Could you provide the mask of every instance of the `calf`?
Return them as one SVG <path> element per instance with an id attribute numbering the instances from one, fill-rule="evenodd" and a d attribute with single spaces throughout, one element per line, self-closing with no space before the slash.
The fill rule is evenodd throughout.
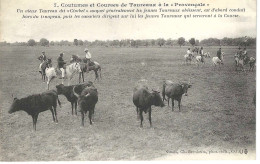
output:
<path id="1" fill-rule="evenodd" d="M 73 94 L 78 98 L 79 112 L 81 112 L 82 120 L 82 126 L 84 126 L 84 116 L 88 111 L 89 113 L 88 118 L 89 116 L 90 125 L 92 125 L 92 114 L 94 114 L 94 112 L 95 106 L 98 101 L 98 93 L 96 88 L 92 85 L 93 86 L 87 87 L 82 91 L 80 95 L 75 92 L 75 90 L 76 86 L 73 87 Z"/>
<path id="2" fill-rule="evenodd" d="M 56 109 L 57 105 L 57 100 L 59 104 L 61 107 L 57 92 L 53 90 L 49 90 L 51 91 L 47 91 L 40 94 L 36 94 L 23 98 L 20 99 L 14 98 L 13 102 L 9 110 L 9 112 L 10 114 L 15 112 L 18 111 L 22 110 L 26 112 L 27 112 L 27 114 L 32 116 L 33 122 L 33 127 L 36 132 L 36 125 L 39 113 L 40 113 L 47 110 L 51 110 L 54 122 L 58 122 L 57 117 Z"/>
<path id="3" fill-rule="evenodd" d="M 60 84 L 56 86 L 58 95 L 64 95 L 71 104 L 72 111 L 72 115 L 74 115 L 73 108 L 75 111 L 76 116 L 77 114 L 77 98 L 73 93 L 73 87 L 75 86 L 75 90 L 78 94 L 82 94 L 81 93 L 86 87 L 91 86 L 94 84 L 90 81 L 89 81 L 86 83 L 76 85 L 69 86 L 65 86 L 62 84 Z"/>
<path id="4" fill-rule="evenodd" d="M 159 106 L 163 107 L 164 105 L 164 104 L 160 95 L 158 91 L 155 91 L 149 92 L 147 87 L 143 87 L 141 88 L 136 88 L 134 89 L 133 98 L 133 102 L 136 107 L 137 113 L 138 113 L 140 118 L 141 118 L 141 122 L 140 127 L 143 127 L 143 123 L 142 125 L 143 119 L 143 112 L 147 113 L 147 112 L 149 113 L 149 117 L 150 127 L 152 127 L 151 114 L 151 107 L 152 105 Z"/>
<path id="5" fill-rule="evenodd" d="M 179 110 L 180 112 L 180 106 L 183 93 L 186 97 L 188 94 L 187 95 L 188 87 L 189 89 L 192 85 L 185 83 L 176 84 L 172 82 L 171 83 L 167 82 L 169 83 L 164 82 L 163 87 L 162 93 L 163 99 L 164 101 L 165 99 L 165 94 L 168 98 L 168 107 L 169 105 L 169 100 L 172 99 L 172 112 L 174 109 L 174 100 L 177 100 L 178 102 Z"/>

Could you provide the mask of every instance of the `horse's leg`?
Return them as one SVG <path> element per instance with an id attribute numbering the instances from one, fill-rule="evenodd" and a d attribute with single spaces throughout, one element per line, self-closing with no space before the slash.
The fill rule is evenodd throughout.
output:
<path id="1" fill-rule="evenodd" d="M 81 80 L 81 71 L 79 74 L 79 84 Z"/>
<path id="2" fill-rule="evenodd" d="M 97 70 L 94 70 L 95 74 L 95 80 L 98 80 L 99 82 L 99 78 L 98 75 Z"/>
<path id="3" fill-rule="evenodd" d="M 99 69 L 100 77 L 100 79 L 102 79 L 101 76 L 101 66 Z"/>
<path id="4" fill-rule="evenodd" d="M 83 84 L 84 82 L 84 72 L 82 70 L 82 74 Z"/>

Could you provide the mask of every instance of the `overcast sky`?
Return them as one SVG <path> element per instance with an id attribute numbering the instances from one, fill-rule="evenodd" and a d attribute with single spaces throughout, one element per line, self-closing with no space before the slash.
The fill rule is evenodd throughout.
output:
<path id="1" fill-rule="evenodd" d="M 93 41 L 93 40 L 134 39 L 145 39 L 170 38 L 175 39 L 182 37 L 189 39 L 193 37 L 200 40 L 205 38 L 214 37 L 218 38 L 229 37 L 236 37 L 247 36 L 256 37 L 256 0 L 174 0 L 162 0 L 159 2 L 189 3 L 187 2 L 198 3 L 209 3 L 211 8 L 246 8 L 246 13 L 240 13 L 240 18 L 233 18 L 215 19 L 211 18 L 197 19 L 146 19 L 148 20 L 140 19 L 78 19 L 56 20 L 42 19 L 44 20 L 26 19 L 21 19 L 22 14 L 18 14 L 16 11 L 18 8 L 23 9 L 55 9 L 52 3 L 89 3 L 93 2 L 110 3 L 126 3 L 130 2 L 137 3 L 159 3 L 153 0 L 133 0 L 129 1 L 115 0 L 98 1 L 82 0 L 41 0 L 40 2 L 35 0 L 1 0 L 1 29 L 0 40 L 9 42 L 22 41 L 27 41 L 30 39 L 34 39 L 38 42 L 42 37 L 52 41 L 68 40 L 71 41 L 75 38 L 85 40 Z"/>

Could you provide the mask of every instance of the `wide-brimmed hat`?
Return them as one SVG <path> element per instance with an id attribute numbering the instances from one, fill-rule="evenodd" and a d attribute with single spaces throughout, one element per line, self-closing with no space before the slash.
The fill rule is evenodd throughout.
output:
<path id="1" fill-rule="evenodd" d="M 61 51 L 60 55 L 64 55 L 63 51 L 62 53 Z"/>
<path id="2" fill-rule="evenodd" d="M 42 53 L 45 53 L 43 50 Z"/>
<path id="3" fill-rule="evenodd" d="M 84 52 L 88 51 L 88 48 L 86 48 L 85 47 Z"/>

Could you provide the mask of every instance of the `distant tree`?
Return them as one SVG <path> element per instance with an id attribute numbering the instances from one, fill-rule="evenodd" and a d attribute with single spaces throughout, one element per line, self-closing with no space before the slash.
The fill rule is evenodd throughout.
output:
<path id="1" fill-rule="evenodd" d="M 54 41 L 51 41 L 50 44 L 50 46 L 54 46 L 55 45 Z"/>
<path id="2" fill-rule="evenodd" d="M 153 38 L 151 41 L 151 45 L 154 46 L 155 44 L 155 40 Z"/>
<path id="3" fill-rule="evenodd" d="M 43 46 L 49 46 L 49 41 L 47 39 L 43 38 L 41 39 L 40 40 L 40 45 Z"/>
<path id="4" fill-rule="evenodd" d="M 78 40 L 78 45 L 82 46 L 84 43 L 82 40 Z"/>
<path id="5" fill-rule="evenodd" d="M 195 46 L 199 46 L 199 40 L 196 40 L 195 42 Z"/>
<path id="6" fill-rule="evenodd" d="M 169 46 L 172 46 L 173 44 L 172 40 L 170 38 L 168 39 L 167 39 L 165 44 Z"/>
<path id="7" fill-rule="evenodd" d="M 36 45 L 36 41 L 34 39 L 30 39 L 27 43 L 28 46 L 35 46 Z"/>
<path id="8" fill-rule="evenodd" d="M 146 48 L 149 44 L 148 40 L 145 40 L 144 42 L 144 46 L 146 46 Z"/>
<path id="9" fill-rule="evenodd" d="M 185 42 L 185 38 L 181 37 L 179 38 L 178 39 L 177 43 L 178 41 L 178 46 L 179 44 L 181 48 L 182 44 L 183 46 Z"/>
<path id="10" fill-rule="evenodd" d="M 161 46 L 160 47 L 164 45 L 165 44 L 165 40 L 162 38 L 158 38 L 160 39 L 157 39 L 156 43 L 157 41 L 157 45 Z"/>
<path id="11" fill-rule="evenodd" d="M 131 47 L 136 47 L 136 41 L 135 40 L 132 40 L 130 41 Z"/>
<path id="12" fill-rule="evenodd" d="M 193 46 L 194 46 L 196 42 L 195 43 L 195 38 L 191 38 L 189 41 L 189 43 Z"/>
<path id="13" fill-rule="evenodd" d="M 85 40 L 84 43 L 85 46 L 88 46 L 92 43 L 89 41 Z"/>
<path id="14" fill-rule="evenodd" d="M 78 41 L 79 40 L 75 39 L 74 38 L 73 45 L 78 46 Z"/>

